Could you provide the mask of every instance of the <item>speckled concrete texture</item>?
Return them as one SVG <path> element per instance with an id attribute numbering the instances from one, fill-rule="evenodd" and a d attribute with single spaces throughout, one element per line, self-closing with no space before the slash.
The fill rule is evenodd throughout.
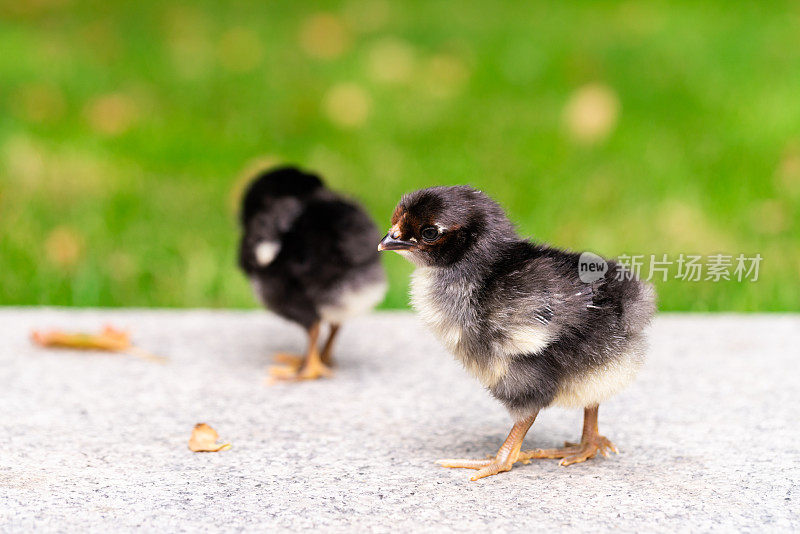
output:
<path id="1" fill-rule="evenodd" d="M 301 351 L 305 340 L 300 329 L 264 312 L 2 309 L 0 313 L 0 419 L 4 442 L 0 456 L 0 530 L 5 531 L 245 531 L 319 529 L 330 531 L 613 531 L 787 531 L 800 529 L 800 393 L 800 316 L 660 315 L 652 329 L 650 359 L 636 384 L 600 409 L 600 431 L 615 442 L 622 454 L 562 469 L 554 460 L 539 460 L 495 477 L 469 482 L 471 471 L 443 469 L 433 462 L 441 457 L 481 457 L 495 451 L 511 426 L 506 412 L 425 332 L 412 314 L 383 312 L 345 325 L 336 351 L 339 367 L 333 380 L 265 386 L 265 370 L 275 350 Z M 28 336 L 32 328 L 96 329 L 108 322 L 131 330 L 139 346 L 170 358 L 164 366 L 125 356 L 45 350 L 31 346 Z M 541 414 L 526 441 L 526 447 L 552 447 L 579 435 L 582 414 L 554 408 Z M 194 423 L 209 422 L 234 448 L 222 453 L 193 454 L 185 446 Z"/>

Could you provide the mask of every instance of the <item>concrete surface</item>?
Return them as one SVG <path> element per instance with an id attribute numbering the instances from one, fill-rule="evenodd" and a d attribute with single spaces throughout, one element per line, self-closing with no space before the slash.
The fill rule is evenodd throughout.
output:
<path id="1" fill-rule="evenodd" d="M 566 468 L 544 459 L 477 482 L 468 481 L 472 471 L 442 469 L 433 462 L 442 457 L 481 457 L 496 450 L 511 425 L 508 416 L 408 313 L 382 313 L 345 325 L 337 351 L 340 366 L 334 380 L 266 387 L 263 378 L 273 350 L 300 350 L 305 342 L 300 329 L 262 312 L 53 310 L 49 309 L 0 309 L 0 417 L 4 445 L 0 458 L 0 523 L 3 532 L 44 531 L 242 531 L 305 529 L 373 531 L 612 531 L 788 531 L 800 528 L 800 427 L 798 413 L 800 372 L 800 316 L 661 315 L 653 328 L 650 360 L 633 387 L 600 409 L 600 430 L 617 444 L 622 454 Z M 32 328 L 96 329 L 107 323 L 129 328 L 140 346 L 171 358 L 164 366 L 125 356 L 45 350 L 31 346 L 27 335 Z M 526 447 L 549 447 L 578 436 L 581 422 L 578 411 L 551 410 L 542 414 L 526 440 Z M 222 453 L 192 454 L 186 445 L 194 423 L 209 422 L 234 448 Z"/>

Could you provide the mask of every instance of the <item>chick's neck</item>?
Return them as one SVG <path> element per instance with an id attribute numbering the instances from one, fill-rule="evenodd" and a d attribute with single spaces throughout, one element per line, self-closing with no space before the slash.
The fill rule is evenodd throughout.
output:
<path id="1" fill-rule="evenodd" d="M 501 259 L 514 244 L 519 242 L 520 238 L 512 231 L 497 231 L 485 233 L 475 238 L 466 249 L 464 253 L 460 258 L 449 265 L 437 268 L 444 279 L 469 281 L 475 283 L 490 276 L 493 265 Z"/>

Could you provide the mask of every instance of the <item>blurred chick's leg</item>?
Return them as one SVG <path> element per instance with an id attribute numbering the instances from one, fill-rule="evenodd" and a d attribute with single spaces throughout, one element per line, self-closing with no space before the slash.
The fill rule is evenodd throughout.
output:
<path id="1" fill-rule="evenodd" d="M 308 329 L 308 348 L 307 353 L 301 365 L 295 365 L 291 364 L 282 366 L 272 366 L 269 371 L 270 377 L 274 380 L 303 380 L 314 379 L 326 376 L 330 376 L 331 372 L 321 361 L 318 346 L 318 341 L 320 329 L 320 325 L 317 321 Z"/>
<path id="2" fill-rule="evenodd" d="M 527 432 L 535 420 L 538 412 L 526 419 L 515 423 L 506 439 L 494 458 L 473 460 L 474 459 L 447 459 L 437 461 L 444 467 L 477 469 L 478 473 L 471 478 L 472 481 L 510 470 L 515 462 L 518 461 L 522 443 Z"/>
<path id="3" fill-rule="evenodd" d="M 531 459 L 546 458 L 555 459 L 562 458 L 560 465 L 565 466 L 586 461 L 599 453 L 606 457 L 609 451 L 618 452 L 615 446 L 606 438 L 600 435 L 598 429 L 598 405 L 585 408 L 583 430 L 580 444 L 565 442 L 565 447 L 554 449 L 538 449 L 521 452 L 519 456 L 520 460 L 526 463 Z"/>
<path id="4" fill-rule="evenodd" d="M 296 378 L 302 380 L 311 380 L 323 377 L 328 377 L 332 374 L 330 370 L 322 361 L 318 346 L 318 341 L 320 330 L 320 323 L 316 322 L 309 330 L 309 349 L 305 361 Z"/>
<path id="5" fill-rule="evenodd" d="M 330 366 L 334 365 L 332 354 L 332 350 L 333 342 L 339 330 L 340 326 L 339 324 L 331 323 L 329 335 L 327 340 L 322 349 L 321 354 L 321 360 L 325 365 Z"/>

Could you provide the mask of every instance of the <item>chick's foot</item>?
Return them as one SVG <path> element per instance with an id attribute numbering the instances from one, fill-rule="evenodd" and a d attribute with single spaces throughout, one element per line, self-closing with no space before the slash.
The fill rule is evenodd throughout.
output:
<path id="1" fill-rule="evenodd" d="M 546 458 L 553 459 L 561 459 L 560 465 L 565 466 L 583 462 L 594 457 L 599 453 L 607 457 L 609 451 L 616 453 L 618 452 L 613 443 L 598 433 L 598 406 L 594 405 L 584 408 L 584 422 L 582 435 L 580 444 L 565 442 L 565 447 L 553 449 L 538 449 L 520 452 L 519 459 L 525 463 L 532 459 Z"/>
<path id="2" fill-rule="evenodd" d="M 296 379 L 301 380 L 310 380 L 332 376 L 332 370 L 318 358 L 309 358 L 302 367 L 297 375 Z"/>
<path id="3" fill-rule="evenodd" d="M 300 357 L 283 353 L 278 353 L 275 357 L 277 361 L 282 361 L 286 365 L 276 365 L 269 368 L 269 383 L 271 384 L 277 381 L 288 381 L 311 380 L 331 376 L 331 370 L 322 360 L 317 345 L 319 334 L 319 323 L 314 323 L 309 329 L 308 333 L 309 339 L 308 351 L 305 357 Z"/>
<path id="4" fill-rule="evenodd" d="M 532 459 L 561 459 L 560 465 L 565 466 L 583 462 L 594 457 L 599 453 L 607 457 L 609 452 L 617 453 L 618 451 L 611 441 L 601 435 L 597 435 L 589 438 L 585 438 L 582 442 L 578 444 L 566 442 L 564 448 L 546 449 L 537 449 L 526 451 L 522 451 L 519 455 L 519 460 L 527 464 Z"/>
<path id="5" fill-rule="evenodd" d="M 313 380 L 325 377 L 330 377 L 332 373 L 331 369 L 321 361 L 318 352 L 313 352 L 307 357 L 297 362 L 289 355 L 282 355 L 281 358 L 288 362 L 286 365 L 274 365 L 269 368 L 269 382 L 273 383 L 277 381 L 290 381 Z"/>
<path id="6" fill-rule="evenodd" d="M 475 469 L 479 471 L 471 479 L 472 481 L 511 470 L 515 462 L 519 460 L 521 446 L 526 433 L 533 423 L 537 414 L 535 413 L 527 419 L 516 422 L 505 441 L 495 456 L 484 459 L 446 459 L 437 461 L 441 466 L 451 468 L 460 468 Z"/>

